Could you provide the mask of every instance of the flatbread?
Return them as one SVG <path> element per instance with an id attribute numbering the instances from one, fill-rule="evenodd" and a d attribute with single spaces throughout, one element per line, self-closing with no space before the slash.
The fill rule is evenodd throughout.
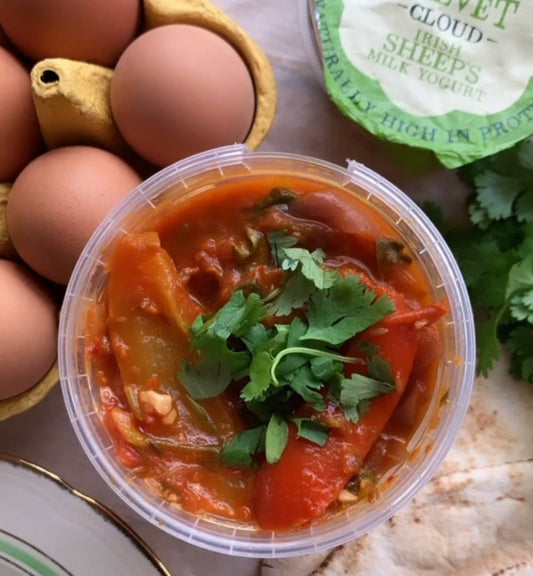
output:
<path id="1" fill-rule="evenodd" d="M 480 468 L 445 475 L 433 480 L 408 508 L 377 529 L 354 542 L 338 548 L 327 558 L 322 567 L 313 572 L 313 576 L 336 576 L 341 574 L 383 576 L 450 576 L 458 574 L 462 576 L 493 576 L 502 570 L 527 566 L 533 575 L 533 460 Z"/>
<path id="2" fill-rule="evenodd" d="M 507 373 L 507 363 L 502 361 L 495 368 L 488 379 L 478 378 L 475 384 L 471 403 L 462 429 L 452 449 L 436 475 L 411 503 L 387 522 L 360 538 L 335 549 L 324 559 L 316 554 L 306 558 L 307 575 L 318 576 L 486 576 L 533 576 L 533 385 L 512 379 Z M 305 576 L 301 571 L 303 557 L 263 562 L 262 576 Z"/>

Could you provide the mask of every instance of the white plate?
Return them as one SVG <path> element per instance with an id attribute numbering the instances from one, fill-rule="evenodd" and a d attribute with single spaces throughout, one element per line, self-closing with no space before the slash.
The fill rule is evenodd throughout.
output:
<path id="1" fill-rule="evenodd" d="M 51 472 L 23 460 L 0 454 L 0 576 L 101 576 L 108 575 L 147 576 L 170 576 L 170 574 L 139 537 L 112 512 L 92 499 L 76 491 Z"/>

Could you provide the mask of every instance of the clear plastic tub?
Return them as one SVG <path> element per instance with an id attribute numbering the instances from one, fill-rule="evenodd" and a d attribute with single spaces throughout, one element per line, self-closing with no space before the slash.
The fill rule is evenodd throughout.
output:
<path id="1" fill-rule="evenodd" d="M 78 262 L 67 289 L 61 315 L 59 341 L 59 361 L 62 389 L 69 416 L 78 438 L 90 461 L 115 493 L 144 518 L 170 534 L 192 544 L 226 554 L 251 557 L 280 557 L 293 556 L 329 548 L 359 537 L 390 517 L 411 500 L 432 476 L 442 462 L 455 439 L 468 406 L 475 373 L 475 349 L 473 317 L 465 285 L 453 256 L 438 231 L 411 199 L 383 178 L 360 164 L 351 161 L 347 169 L 317 159 L 289 154 L 251 152 L 243 145 L 209 151 L 172 165 L 145 181 L 112 211 L 89 241 Z M 194 516 L 162 500 L 119 464 L 101 420 L 98 389 L 86 357 L 84 336 L 87 308 L 102 295 L 107 279 L 106 262 L 116 240 L 125 233 L 148 225 L 153 218 L 168 207 L 223 182 L 247 179 L 266 174 L 302 175 L 326 186 L 342 187 L 361 198 L 397 230 L 418 258 L 433 287 L 435 301 L 448 302 L 449 313 L 441 324 L 444 346 L 434 398 L 424 420 L 410 443 L 408 458 L 394 470 L 394 482 L 385 482 L 376 501 L 359 503 L 340 515 L 290 532 L 264 532 L 250 526 Z"/>

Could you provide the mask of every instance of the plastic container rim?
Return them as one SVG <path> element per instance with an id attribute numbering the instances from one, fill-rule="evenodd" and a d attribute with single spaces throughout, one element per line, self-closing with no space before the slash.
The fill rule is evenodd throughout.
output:
<path id="1" fill-rule="evenodd" d="M 387 180 L 361 164 L 350 162 L 348 169 L 320 159 L 298 154 L 251 151 L 244 145 L 235 145 L 204 152 L 167 167 L 145 181 L 115 207 L 101 224 L 84 249 L 68 284 L 60 317 L 58 354 L 61 388 L 69 417 L 79 442 L 92 464 L 114 492 L 145 519 L 178 538 L 206 549 L 231 555 L 261 558 L 294 556 L 337 546 L 362 535 L 389 518 L 428 482 L 448 452 L 460 428 L 468 407 L 475 374 L 475 341 L 473 316 L 466 287 L 455 259 L 439 232 L 420 208 L 402 191 Z M 226 167 L 239 164 L 251 174 L 265 172 L 252 170 L 251 166 L 260 162 L 293 162 L 299 164 L 299 170 L 291 172 L 302 174 L 303 166 L 320 168 L 340 178 L 336 183 L 342 187 L 341 181 L 354 183 L 391 206 L 395 212 L 409 218 L 410 228 L 427 241 L 431 259 L 444 281 L 454 323 L 454 352 L 464 360 L 457 367 L 456 377 L 462 384 L 454 393 L 454 409 L 445 411 L 436 431 L 434 439 L 435 448 L 423 456 L 421 461 L 387 490 L 367 517 L 356 526 L 350 525 L 350 520 L 337 519 L 332 529 L 329 522 L 309 527 L 297 533 L 266 533 L 261 537 L 253 537 L 254 533 L 228 527 L 225 536 L 211 530 L 203 528 L 203 520 L 185 522 L 168 513 L 165 506 L 160 508 L 142 498 L 101 445 L 91 430 L 85 406 L 80 405 L 77 375 L 72 374 L 78 341 L 83 336 L 76 332 L 77 308 L 91 299 L 84 291 L 89 284 L 92 267 L 98 260 L 98 255 L 117 234 L 123 217 L 136 209 L 150 204 L 153 191 L 163 194 L 175 185 L 207 169 L 218 169 L 222 178 Z"/>

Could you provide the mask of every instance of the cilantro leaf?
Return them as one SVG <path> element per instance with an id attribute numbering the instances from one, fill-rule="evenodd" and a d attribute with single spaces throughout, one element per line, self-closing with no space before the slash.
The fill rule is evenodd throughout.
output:
<path id="1" fill-rule="evenodd" d="M 251 467 L 254 462 L 253 455 L 257 452 L 261 451 L 261 448 L 264 443 L 265 431 L 265 426 L 253 428 L 236 435 L 221 451 L 221 459 L 227 464 L 233 467 Z"/>
<path id="2" fill-rule="evenodd" d="M 325 255 L 323 251 L 318 249 L 310 252 L 306 249 L 296 247 L 294 248 L 283 248 L 284 257 L 282 263 L 282 269 L 294 271 L 299 270 L 304 277 L 312 282 L 317 289 L 322 290 L 330 288 L 338 274 L 336 271 L 324 268 L 320 265 L 324 262 Z"/>
<path id="3" fill-rule="evenodd" d="M 249 374 L 250 380 L 244 387 L 241 392 L 241 397 L 248 402 L 260 400 L 259 401 L 263 400 L 272 383 L 271 368 L 279 351 L 285 348 L 289 331 L 279 331 L 275 333 L 256 350 L 250 364 Z"/>
<path id="4" fill-rule="evenodd" d="M 293 309 L 301 308 L 307 301 L 311 295 L 315 290 L 315 286 L 313 282 L 301 274 L 291 275 L 285 283 L 282 290 L 279 295 L 271 304 L 271 314 L 278 316 L 286 316 L 290 314 Z"/>
<path id="5" fill-rule="evenodd" d="M 476 162 L 462 170 L 462 175 L 474 175 L 484 186 L 477 188 L 475 179 L 471 180 L 475 193 L 469 201 L 472 225 L 468 228 L 456 226 L 444 225 L 441 229 L 458 261 L 470 294 L 476 321 L 477 335 L 477 373 L 487 376 L 500 356 L 502 344 L 510 349 L 510 342 L 506 336 L 522 323 L 532 326 L 533 318 L 533 256 L 533 227 L 528 196 L 533 192 L 533 141 L 529 140 L 514 149 L 510 149 L 491 158 Z M 509 178 L 517 178 L 520 182 L 514 186 L 515 191 L 521 189 L 523 182 L 528 182 L 527 187 L 511 202 L 508 196 L 505 211 L 500 204 L 499 215 L 508 214 L 506 218 L 494 220 L 482 206 L 490 203 L 490 199 L 499 194 L 505 195 L 505 190 L 491 191 L 486 187 L 490 180 L 478 177 L 488 169 Z M 527 359 L 522 351 L 520 359 L 511 358 L 511 372 L 515 374 Z M 529 358 L 533 358 L 533 349 L 529 350 Z M 513 207 L 509 216 L 509 206 Z M 516 159 L 523 154 L 522 160 Z M 508 180 L 498 180 L 504 183 Z"/>
<path id="6" fill-rule="evenodd" d="M 530 190 L 525 191 L 522 195 L 518 197 L 515 203 L 515 211 L 517 222 L 533 223 L 533 189 L 528 189 Z"/>
<path id="7" fill-rule="evenodd" d="M 272 331 L 267 330 L 264 324 L 261 323 L 257 323 L 241 336 L 241 338 L 249 352 L 253 354 L 257 351 L 274 335 Z"/>
<path id="8" fill-rule="evenodd" d="M 468 207 L 468 210 L 471 222 L 476 225 L 479 230 L 486 230 L 491 224 L 491 220 L 486 211 L 481 205 L 477 199 L 473 199 Z"/>
<path id="9" fill-rule="evenodd" d="M 266 429 L 265 442 L 265 453 L 266 459 L 269 464 L 276 464 L 280 460 L 288 441 L 288 422 L 275 412 L 271 417 Z"/>
<path id="10" fill-rule="evenodd" d="M 229 348 L 227 340 L 219 337 L 207 332 L 199 338 L 195 349 L 202 352 L 204 356 L 220 364 L 234 377 L 236 377 L 245 371 L 250 364 L 251 358 L 249 353 L 245 351 L 235 351 Z M 201 356 L 198 364 L 202 363 Z"/>
<path id="11" fill-rule="evenodd" d="M 344 410 L 348 419 L 355 423 L 359 421 L 360 416 L 365 414 L 370 407 L 370 400 L 376 397 L 390 392 L 395 390 L 395 385 L 388 382 L 378 380 L 359 374 L 352 374 L 351 378 L 342 380 L 340 386 L 340 404 Z"/>
<path id="12" fill-rule="evenodd" d="M 519 231 L 516 231 L 521 235 L 517 238 L 516 238 L 513 244 L 516 248 L 516 253 L 518 258 L 524 258 L 533 252 L 533 221 L 532 223 L 524 224 L 519 227 Z"/>
<path id="13" fill-rule="evenodd" d="M 533 323 L 533 287 L 523 294 L 512 297 L 510 301 L 510 312 L 513 318 L 519 321 L 525 321 Z"/>
<path id="14" fill-rule="evenodd" d="M 330 430 L 327 426 L 320 422 L 307 418 L 293 418 L 292 421 L 297 425 L 297 435 L 310 441 L 320 446 L 324 446 L 329 438 Z"/>
<path id="15" fill-rule="evenodd" d="M 510 270 L 506 296 L 508 298 L 518 292 L 528 291 L 533 288 L 533 253 L 527 256 L 522 260 L 514 265 Z"/>
<path id="16" fill-rule="evenodd" d="M 524 169 L 533 171 L 533 140 L 527 139 L 518 143 L 516 147 L 516 153 L 518 162 Z"/>
<path id="17" fill-rule="evenodd" d="M 318 356 L 311 359 L 310 363 L 311 371 L 315 377 L 322 381 L 328 382 L 343 373 L 343 365 L 341 362 L 330 357 Z"/>
<path id="18" fill-rule="evenodd" d="M 217 314 L 213 316 L 210 320 L 197 327 L 193 323 L 193 346 L 202 349 L 202 338 L 206 336 L 219 338 L 225 340 L 232 334 L 236 336 L 240 336 L 249 331 L 252 326 L 264 319 L 267 313 L 268 309 L 259 295 L 253 292 L 246 297 L 241 289 L 232 294 L 228 302 L 218 310 Z"/>
<path id="19" fill-rule="evenodd" d="M 203 382 L 202 387 L 206 386 L 206 378 L 226 375 L 227 370 L 233 378 L 239 378 L 247 369 L 251 360 L 250 354 L 244 350 L 233 350 L 228 345 L 228 338 L 232 335 L 238 336 L 250 333 L 257 323 L 265 317 L 267 309 L 262 300 L 257 294 L 252 293 L 246 298 L 241 290 L 233 293 L 230 299 L 213 317 L 206 321 L 202 316 L 198 316 L 192 325 L 191 330 L 193 335 L 192 344 L 193 349 L 204 353 L 209 359 L 209 363 L 200 358 L 196 375 L 197 382 Z M 193 377 L 194 367 L 190 362 L 180 373 L 180 379 L 186 379 L 190 382 Z M 215 361 L 225 369 L 215 369 Z"/>
<path id="20" fill-rule="evenodd" d="M 516 320 L 521 321 L 526 320 L 533 325 L 533 253 L 527 256 L 512 267 L 510 271 L 506 294 L 509 301 L 509 305 L 511 316 Z"/>
<path id="21" fill-rule="evenodd" d="M 529 138 L 514 146 L 491 156 L 472 163 L 461 169 L 460 174 L 472 188 L 473 194 L 468 200 L 471 227 L 465 231 L 457 226 L 439 225 L 458 261 L 468 287 L 474 311 L 477 327 L 477 373 L 487 376 L 500 356 L 502 345 L 511 351 L 511 373 L 533 382 L 533 348 L 523 344 L 523 339 L 533 327 L 533 291 L 532 280 L 533 224 L 533 139 Z"/>
<path id="22" fill-rule="evenodd" d="M 394 377 L 391 366 L 389 362 L 376 355 L 372 355 L 368 360 L 367 364 L 369 376 L 375 380 L 383 381 L 392 385 L 395 385 Z"/>
<path id="23" fill-rule="evenodd" d="M 196 400 L 211 398 L 218 396 L 228 387 L 232 380 L 232 375 L 230 371 L 219 363 L 215 358 L 204 356 L 199 359 L 198 363 L 194 365 L 190 362 L 183 362 L 181 370 L 179 374 L 179 379 L 191 397 Z"/>
<path id="24" fill-rule="evenodd" d="M 282 357 L 275 369 L 278 376 L 286 376 L 291 375 L 303 365 L 309 361 L 309 356 L 304 353 L 293 352 Z M 307 325 L 300 317 L 295 317 L 289 326 L 289 328 L 286 341 L 284 345 L 284 349 L 291 349 L 299 346 L 301 337 L 307 331 Z M 310 350 L 306 348 L 306 352 L 310 352 Z"/>
<path id="25" fill-rule="evenodd" d="M 295 247 L 291 248 L 283 248 L 282 250 L 283 258 L 281 262 L 281 266 L 283 270 L 290 270 L 294 272 L 300 268 L 302 269 L 302 273 L 309 279 L 313 279 L 313 274 L 322 274 L 323 270 L 320 266 L 324 261 L 325 255 L 324 251 L 320 249 L 315 250 L 312 254 L 309 250 L 299 247 Z"/>
<path id="26" fill-rule="evenodd" d="M 476 332 L 477 334 L 477 373 L 487 377 L 500 355 L 500 344 L 498 336 L 498 326 L 500 314 L 494 312 L 488 319 L 478 324 Z"/>
<path id="27" fill-rule="evenodd" d="M 516 175 L 502 175 L 489 170 L 476 176 L 474 181 L 478 191 L 477 200 L 481 209 L 485 211 L 487 217 L 491 220 L 498 220 L 508 218 L 513 214 L 513 205 L 517 198 L 524 190 L 527 186 L 526 181 L 522 178 L 517 178 Z"/>
<path id="28" fill-rule="evenodd" d="M 370 357 L 379 353 L 380 348 L 377 344 L 361 339 L 356 341 L 356 347 L 357 351 Z"/>
<path id="29" fill-rule="evenodd" d="M 516 378 L 520 378 L 529 381 L 533 381 L 533 357 L 531 353 L 531 344 L 533 341 L 533 325 L 522 323 L 513 328 L 508 337 L 506 343 L 511 353 L 511 372 Z"/>
<path id="30" fill-rule="evenodd" d="M 325 402 L 319 391 L 323 385 L 323 381 L 315 377 L 310 367 L 307 364 L 300 367 L 291 377 L 286 379 L 287 384 L 305 401 L 319 411 L 323 410 L 325 407 Z"/>
<path id="31" fill-rule="evenodd" d="M 281 266 L 284 255 L 284 249 L 295 246 L 298 242 L 297 238 L 287 235 L 286 230 L 280 230 L 278 231 L 272 231 L 267 233 L 267 239 L 270 245 L 273 259 L 276 266 Z"/>
<path id="32" fill-rule="evenodd" d="M 309 328 L 301 340 L 315 340 L 325 342 L 332 345 L 339 345 L 370 326 L 378 322 L 393 311 L 394 307 L 392 302 L 385 296 L 376 299 L 376 295 L 363 284 L 359 276 L 355 275 L 348 275 L 344 277 L 338 277 L 330 289 L 316 292 L 311 296 L 308 306 L 307 316 L 309 323 Z"/>
<path id="33" fill-rule="evenodd" d="M 475 239 L 467 237 L 462 245 L 453 244 L 455 253 L 460 263 L 461 270 L 472 297 L 478 306 L 499 307 L 503 305 L 506 299 L 506 287 L 510 270 L 516 261 L 516 254 L 512 251 L 502 250 L 495 239 L 483 237 Z"/>
<path id="34" fill-rule="evenodd" d="M 290 402 L 295 392 L 288 386 L 284 386 L 282 387 L 271 387 L 265 397 L 259 400 L 246 401 L 246 406 L 248 410 L 262 422 L 267 423 L 273 413 L 285 414 L 289 415 Z"/>
<path id="35" fill-rule="evenodd" d="M 336 271 L 327 269 L 322 266 L 325 256 L 323 250 L 317 250 L 310 252 L 306 249 L 298 247 L 290 247 L 290 241 L 284 236 L 280 246 L 279 239 L 275 245 L 274 260 L 278 261 L 283 270 L 293 272 L 286 280 L 277 299 L 271 304 L 271 313 L 280 316 L 291 314 L 292 310 L 303 306 L 315 290 L 321 290 L 331 287 L 338 274 Z"/>
<path id="36" fill-rule="evenodd" d="M 248 382 L 241 392 L 241 397 L 247 401 L 260 400 L 263 398 L 271 384 L 270 369 L 272 362 L 272 356 L 268 349 L 263 349 L 255 354 L 253 359 L 250 365 L 249 378 Z"/>

